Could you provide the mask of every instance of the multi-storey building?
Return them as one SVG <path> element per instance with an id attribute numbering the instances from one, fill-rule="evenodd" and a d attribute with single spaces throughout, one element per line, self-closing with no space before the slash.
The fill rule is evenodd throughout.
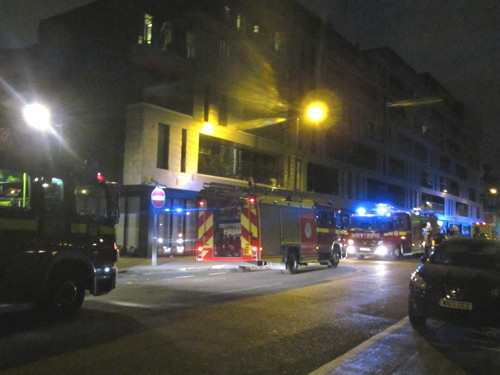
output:
<path id="1" fill-rule="evenodd" d="M 126 250 L 143 256 L 149 254 L 160 237 L 171 251 L 194 246 L 195 196 L 207 181 L 245 186 L 250 180 L 257 184 L 315 193 L 335 202 L 335 206 L 351 208 L 363 203 L 385 202 L 406 211 L 417 207 L 437 211 L 448 225 L 460 225 L 465 233 L 472 221 L 481 218 L 479 200 L 480 166 L 475 138 L 466 125 L 462 107 L 429 75 L 417 73 L 388 48 L 362 52 L 338 35 L 333 29 L 293 0 L 148 0 L 100 0 L 41 22 L 38 49 L 42 71 L 39 87 L 57 106 L 62 121 L 67 122 L 65 136 L 76 157 L 99 165 L 107 175 L 123 183 L 120 245 Z M 315 123 L 307 120 L 303 113 L 307 103 L 320 99 L 328 109 L 326 119 Z M 155 185 L 163 186 L 167 197 L 166 204 L 159 213 L 150 207 L 150 194 Z"/>

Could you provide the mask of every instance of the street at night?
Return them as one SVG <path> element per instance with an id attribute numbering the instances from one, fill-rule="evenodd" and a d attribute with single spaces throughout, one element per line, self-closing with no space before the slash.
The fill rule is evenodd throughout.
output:
<path id="1" fill-rule="evenodd" d="M 369 374 L 492 374 L 499 366 L 500 332 L 488 329 L 476 330 L 430 320 L 422 332 L 415 332 L 407 320 L 407 301 L 409 277 L 420 262 L 416 257 L 396 261 L 376 260 L 342 260 L 338 268 L 330 269 L 320 265 L 300 268 L 298 274 L 290 275 L 274 270 L 244 270 L 234 266 L 174 269 L 162 267 L 139 267 L 123 270 L 118 277 L 118 287 L 107 296 L 87 298 L 80 313 L 68 322 L 38 321 L 30 311 L 3 314 L 0 329 L 1 372 L 7 374 L 76 373 L 81 374 L 138 373 L 161 374 Z"/>

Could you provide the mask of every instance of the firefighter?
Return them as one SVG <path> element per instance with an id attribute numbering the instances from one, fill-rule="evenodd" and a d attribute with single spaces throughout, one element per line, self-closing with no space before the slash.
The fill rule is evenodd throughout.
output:
<path id="1" fill-rule="evenodd" d="M 435 247 L 439 246 L 444 243 L 444 242 L 446 238 L 444 231 L 440 227 L 434 237 L 434 245 Z"/>
<path id="2" fill-rule="evenodd" d="M 433 234 L 433 230 L 432 226 L 430 222 L 428 222 L 423 230 L 424 240 L 424 251 L 426 256 L 429 256 L 432 246 Z"/>

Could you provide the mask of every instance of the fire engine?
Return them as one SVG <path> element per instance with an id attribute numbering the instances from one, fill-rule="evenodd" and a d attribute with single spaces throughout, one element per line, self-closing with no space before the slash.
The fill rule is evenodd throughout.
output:
<path id="1" fill-rule="evenodd" d="M 485 222 L 476 222 L 472 224 L 472 234 L 474 238 L 479 238 L 496 239 L 498 238 L 498 234 L 495 230 L 494 224 L 490 224 Z"/>
<path id="2" fill-rule="evenodd" d="M 115 288 L 117 252 L 114 226 L 118 219 L 118 204 L 117 185 L 104 181 L 102 175 L 92 173 L 92 178 L 86 173 L 77 177 L 77 173 L 55 172 L 56 168 L 44 169 L 21 169 L 3 158 L 0 162 L 0 304 L 5 307 L 21 304 L 32 304 L 51 317 L 62 317 L 74 314 L 81 306 L 87 289 L 94 295 L 105 294 Z"/>
<path id="3" fill-rule="evenodd" d="M 439 231 L 437 217 L 431 212 L 412 212 L 392 211 L 389 207 L 377 206 L 376 213 L 367 213 L 359 212 L 351 216 L 346 238 L 346 250 L 348 255 L 355 256 L 359 259 L 369 256 L 391 257 L 396 258 L 409 255 L 420 254 L 430 251 L 433 245 L 433 238 Z"/>
<path id="4" fill-rule="evenodd" d="M 348 213 L 335 208 L 327 202 L 321 204 L 290 191 L 259 187 L 242 187 L 220 184 L 206 184 L 200 193 L 198 216 L 198 234 L 197 261 L 243 261 L 276 268 L 286 269 L 290 274 L 296 273 L 299 265 L 307 265 L 310 261 L 330 267 L 337 267 L 340 259 L 345 256 L 340 230 L 348 223 Z"/>

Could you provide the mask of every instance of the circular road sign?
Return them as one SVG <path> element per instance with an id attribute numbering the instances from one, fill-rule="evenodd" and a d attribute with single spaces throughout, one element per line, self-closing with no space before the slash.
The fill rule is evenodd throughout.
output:
<path id="1" fill-rule="evenodd" d="M 152 205 L 156 208 L 160 208 L 164 205 L 165 201 L 165 193 L 163 189 L 159 187 L 157 187 L 152 191 L 151 196 L 151 201 Z"/>

